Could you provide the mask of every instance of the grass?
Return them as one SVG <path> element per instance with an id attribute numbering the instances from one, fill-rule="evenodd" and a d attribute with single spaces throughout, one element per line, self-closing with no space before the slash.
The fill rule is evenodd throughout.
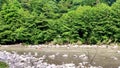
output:
<path id="1" fill-rule="evenodd" d="M 0 61 L 0 68 L 8 68 L 8 65 L 5 63 Z"/>

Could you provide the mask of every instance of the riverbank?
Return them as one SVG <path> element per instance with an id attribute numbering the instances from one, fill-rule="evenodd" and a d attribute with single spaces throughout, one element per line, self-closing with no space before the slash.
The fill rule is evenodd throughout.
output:
<path id="1" fill-rule="evenodd" d="M 80 64 L 78 63 L 88 62 L 90 65 L 95 66 L 100 66 L 104 68 L 118 68 L 120 65 L 120 47 L 118 46 L 109 46 L 103 45 L 99 46 L 93 45 L 95 46 L 85 45 L 80 46 L 76 45 L 71 46 L 69 45 L 64 46 L 56 45 L 57 46 L 51 45 L 40 45 L 28 46 L 14 45 L 8 46 L 9 45 L 5 46 L 1 46 L 0 49 L 2 51 L 6 51 L 12 53 L 13 51 L 20 55 L 28 55 L 30 54 L 34 56 L 37 55 L 36 58 L 39 58 L 43 56 L 46 56 L 45 60 L 43 61 L 46 62 L 49 64 L 62 65 L 63 63 L 66 64 L 72 63 L 76 65 L 74 66 L 78 66 Z"/>

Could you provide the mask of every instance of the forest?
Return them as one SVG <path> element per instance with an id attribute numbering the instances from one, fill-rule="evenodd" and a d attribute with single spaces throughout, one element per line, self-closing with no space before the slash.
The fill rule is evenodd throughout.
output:
<path id="1" fill-rule="evenodd" d="M 83 44 L 102 44 L 119 43 L 120 41 L 120 0 L 0 0 L 0 44 L 15 44 L 19 43 L 32 44 L 43 44 L 47 43 L 60 44 L 70 44 L 76 43 Z"/>

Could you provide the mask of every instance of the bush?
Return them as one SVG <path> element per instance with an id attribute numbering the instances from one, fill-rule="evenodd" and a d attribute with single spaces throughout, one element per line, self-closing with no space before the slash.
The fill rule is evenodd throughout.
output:
<path id="1" fill-rule="evenodd" d="M 0 61 L 0 68 L 8 68 L 8 65 L 5 63 Z"/>
<path id="2" fill-rule="evenodd" d="M 113 43 L 119 43 L 120 41 L 120 6 L 120 0 L 78 0 L 49 0 L 45 1 L 41 0 L 36 1 L 34 0 L 6 0 L 4 1 L 0 1 L 0 44 L 13 44 L 17 43 L 34 44 L 40 44 L 49 42 L 53 42 L 52 41 L 57 44 L 73 43 L 77 43 L 79 41 L 83 44 L 95 44 L 102 43 L 106 44 Z"/>

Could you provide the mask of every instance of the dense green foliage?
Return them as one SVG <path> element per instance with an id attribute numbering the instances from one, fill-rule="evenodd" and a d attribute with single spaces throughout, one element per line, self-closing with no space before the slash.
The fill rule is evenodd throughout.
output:
<path id="1" fill-rule="evenodd" d="M 5 63 L 0 61 L 0 68 L 8 68 L 8 65 Z"/>
<path id="2" fill-rule="evenodd" d="M 73 43 L 80 42 L 84 44 L 96 44 L 101 43 L 105 44 L 114 43 L 119 43 L 120 41 L 120 0 L 0 0 L 0 44 L 13 44 L 18 43 L 37 44 L 46 43 L 51 42 L 55 44 Z"/>

